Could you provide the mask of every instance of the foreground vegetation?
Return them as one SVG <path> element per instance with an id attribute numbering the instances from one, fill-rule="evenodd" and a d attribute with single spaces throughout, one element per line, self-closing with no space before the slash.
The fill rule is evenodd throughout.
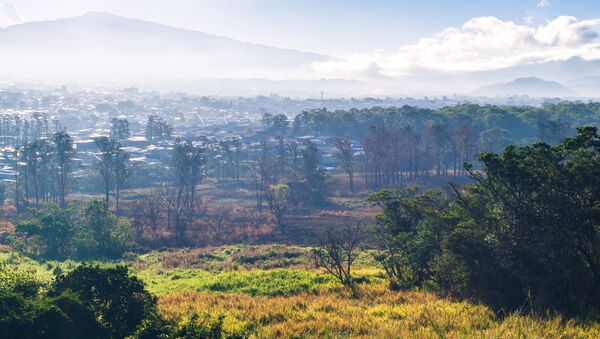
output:
<path id="1" fill-rule="evenodd" d="M 288 250 L 279 245 L 229 246 L 197 250 L 181 250 L 154 252 L 125 259 L 118 262 L 130 267 L 131 272 L 145 283 L 146 288 L 158 297 L 157 310 L 165 320 L 181 332 L 192 320 L 208 333 L 210 329 L 225 337 L 297 337 L 299 333 L 306 337 L 488 337 L 542 337 L 593 338 L 600 336 L 600 324 L 548 314 L 528 314 L 527 305 L 521 310 L 507 315 L 498 315 L 486 306 L 472 302 L 443 298 L 425 290 L 393 291 L 389 289 L 383 270 L 367 255 L 359 259 L 355 277 L 358 282 L 358 296 L 321 271 L 313 268 L 310 249 L 297 247 Z M 9 266 L 32 272 L 42 281 L 52 282 L 55 273 L 64 273 L 76 268 L 79 263 L 71 261 L 56 261 L 38 262 L 14 253 L 0 254 L 0 260 Z M 104 262 L 107 267 L 117 264 Z"/>

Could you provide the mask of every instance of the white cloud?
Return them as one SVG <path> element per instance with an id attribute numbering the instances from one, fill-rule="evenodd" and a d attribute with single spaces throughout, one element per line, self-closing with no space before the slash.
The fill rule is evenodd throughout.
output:
<path id="1" fill-rule="evenodd" d="M 547 7 L 551 5 L 549 1 L 550 0 L 539 0 L 537 4 L 537 7 Z"/>
<path id="2" fill-rule="evenodd" d="M 469 20 L 461 27 L 451 27 L 429 37 L 424 38 L 413 44 L 403 46 L 393 52 L 387 52 L 380 50 L 368 54 L 356 55 L 340 60 L 313 64 L 314 69 L 323 74 L 341 76 L 355 75 L 370 76 L 374 73 L 385 76 L 399 76 L 426 71 L 432 71 L 452 73 L 494 70 L 516 66 L 562 60 L 577 56 L 590 60 L 600 58 L 600 47 L 597 30 L 600 26 L 600 19 L 588 20 L 581 20 L 568 16 L 561 16 L 540 26 L 520 25 L 510 21 L 503 21 L 495 17 L 479 17 Z"/>

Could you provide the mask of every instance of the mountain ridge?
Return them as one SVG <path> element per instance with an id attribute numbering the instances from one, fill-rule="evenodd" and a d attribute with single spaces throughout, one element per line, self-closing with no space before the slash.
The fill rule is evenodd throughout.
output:
<path id="1" fill-rule="evenodd" d="M 529 77 L 520 77 L 508 82 L 493 84 L 481 87 L 473 93 L 477 95 L 490 96 L 504 96 L 525 95 L 533 97 L 560 97 L 573 96 L 575 93 L 570 89 L 558 82 L 554 81 L 545 80 L 538 77 L 531 76 Z"/>
<path id="2" fill-rule="evenodd" d="M 286 74 L 305 74 L 311 63 L 333 59 L 326 55 L 268 46 L 166 25 L 149 21 L 124 17 L 104 12 L 89 12 L 81 16 L 18 24 L 0 29 L 0 43 L 3 47 L 0 59 L 9 65 L 13 64 L 18 69 L 18 61 L 24 58 L 31 61 L 28 65 L 36 66 L 38 72 L 47 71 L 55 67 L 66 73 L 78 73 L 131 76 L 137 74 L 145 76 L 158 75 L 187 78 L 228 77 L 260 77 L 285 78 Z"/>

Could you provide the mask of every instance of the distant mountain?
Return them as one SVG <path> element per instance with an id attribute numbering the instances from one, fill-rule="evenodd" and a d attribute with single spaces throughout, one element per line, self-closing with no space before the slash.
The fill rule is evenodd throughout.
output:
<path id="1" fill-rule="evenodd" d="M 518 78 L 509 82 L 491 85 L 482 87 L 475 91 L 476 95 L 492 97 L 501 96 L 526 95 L 532 97 L 565 97 L 572 96 L 576 93 L 559 83 L 554 81 L 548 81 L 535 77 L 528 77 L 526 78 Z"/>
<path id="2" fill-rule="evenodd" d="M 10 3 L 0 4 L 0 27 L 4 27 L 12 25 L 21 23 L 22 19 L 18 11 L 14 5 Z"/>
<path id="3" fill-rule="evenodd" d="M 146 21 L 122 17 L 106 13 L 93 12 L 82 16 L 48 21 L 32 22 L 10 26 L 0 30 L 0 76 L 23 79 L 41 77 L 72 77 L 82 78 L 99 76 L 105 78 L 153 78 L 188 79 L 217 77 L 224 78 L 231 77 L 242 78 L 265 77 L 277 79 L 299 78 L 306 75 L 312 62 L 330 60 L 328 56 L 260 45 L 194 31 L 176 28 Z"/>

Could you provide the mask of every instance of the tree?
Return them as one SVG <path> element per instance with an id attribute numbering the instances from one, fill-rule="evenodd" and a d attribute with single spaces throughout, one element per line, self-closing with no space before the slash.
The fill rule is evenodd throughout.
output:
<path id="1" fill-rule="evenodd" d="M 376 241 L 380 250 L 375 256 L 376 260 L 381 263 L 390 281 L 390 288 L 397 289 L 430 286 L 436 283 L 437 265 L 443 253 L 443 243 L 453 229 L 453 219 L 447 214 L 448 200 L 440 191 L 428 191 L 418 194 L 418 190 L 414 187 L 406 189 L 386 189 L 370 195 L 367 200 L 383 209 L 376 217 L 376 224 L 373 229 Z"/>
<path id="2" fill-rule="evenodd" d="M 76 219 L 73 208 L 63 209 L 53 203 L 47 205 L 42 209 L 30 209 L 29 213 L 34 217 L 29 220 L 19 222 L 16 227 L 16 231 L 30 238 L 31 244 L 30 249 L 35 254 L 48 259 L 65 259 L 74 255 L 73 240 L 76 230 Z"/>
<path id="3" fill-rule="evenodd" d="M 269 209 L 271 213 L 275 219 L 277 225 L 280 230 L 284 230 L 285 226 L 285 218 L 287 214 L 290 204 L 290 199 L 291 191 L 288 185 L 284 184 L 277 184 L 269 186 L 268 200 L 269 202 Z"/>
<path id="4" fill-rule="evenodd" d="M 308 192 L 307 199 L 308 203 L 314 206 L 321 206 L 325 201 L 325 194 L 328 188 L 327 177 L 325 173 L 319 168 L 320 157 L 320 153 L 315 142 L 308 141 L 305 148 L 302 152 L 303 175 L 307 185 Z"/>
<path id="5" fill-rule="evenodd" d="M 27 297 L 14 293 L 0 293 L 0 313 L 4 316 L 0 318 L 0 337 L 8 339 L 35 338 L 106 338 L 107 334 L 97 322 L 93 313 L 72 293 L 66 292 L 53 297 L 44 297 L 40 299 L 32 297 Z"/>
<path id="6" fill-rule="evenodd" d="M 18 234 L 26 236 L 23 249 L 32 254 L 48 259 L 89 258 L 118 258 L 130 245 L 130 238 L 131 226 L 127 218 L 117 217 L 108 210 L 105 201 L 96 199 L 89 202 L 85 205 L 74 204 L 64 209 L 53 203 L 49 203 L 40 209 L 29 209 L 30 218 L 18 223 L 16 229 Z"/>
<path id="7" fill-rule="evenodd" d="M 274 115 L 270 113 L 264 113 L 262 117 L 261 122 L 263 123 L 270 133 L 280 136 L 284 136 L 286 134 L 289 124 L 288 117 L 284 114 L 280 114 Z"/>
<path id="8" fill-rule="evenodd" d="M 600 239 L 600 136 L 596 127 L 578 128 L 578 134 L 555 146 L 539 143 L 529 147 L 508 147 L 500 154 L 483 154 L 479 157 L 483 167 L 481 171 L 468 166 L 469 174 L 476 183 L 465 190 L 455 189 L 456 198 L 460 205 L 463 220 L 452 233 L 447 245 L 460 264 L 461 271 L 466 272 L 466 289 L 470 294 L 497 308 L 512 310 L 527 302 L 535 310 L 544 312 L 548 309 L 567 314 L 584 314 L 600 308 Z"/>
<path id="9" fill-rule="evenodd" d="M 73 142 L 71 137 L 65 132 L 58 132 L 54 134 L 54 141 L 56 149 L 56 155 L 57 173 L 60 202 L 60 206 L 64 208 L 66 205 L 65 199 L 67 194 L 67 184 L 68 178 L 71 168 L 71 160 L 74 155 Z"/>
<path id="10" fill-rule="evenodd" d="M 100 158 L 100 162 L 98 166 L 100 174 L 104 182 L 104 186 L 105 200 L 108 206 L 111 187 L 112 178 L 114 169 L 115 160 L 119 147 L 118 143 L 114 140 L 107 137 L 99 137 L 95 139 L 95 143 L 100 152 L 99 154 Z"/>
<path id="11" fill-rule="evenodd" d="M 274 181 L 275 164 L 273 159 L 269 155 L 270 150 L 269 145 L 266 141 L 263 141 L 261 151 L 259 156 L 256 160 L 253 169 L 253 175 L 255 179 L 256 191 L 256 205 L 259 212 L 262 212 L 265 192 L 267 193 L 270 183 Z"/>
<path id="12" fill-rule="evenodd" d="M 110 338 L 124 338 L 132 334 L 144 320 L 154 317 L 157 313 L 155 297 L 145 290 L 143 282 L 139 279 L 130 275 L 126 266 L 120 266 L 105 268 L 83 264 L 68 274 L 57 277 L 50 291 L 49 296 L 58 296 L 67 292 L 73 292 L 85 306 L 92 311 L 99 324 L 103 328 Z"/>
<path id="13" fill-rule="evenodd" d="M 75 240 L 79 255 L 83 257 L 95 257 L 118 258 L 130 245 L 131 229 L 131 225 L 128 219 L 123 217 L 118 217 L 111 213 L 108 208 L 108 204 L 102 200 L 94 199 L 87 203 L 83 211 L 82 224 Z"/>
<path id="14" fill-rule="evenodd" d="M 131 204 L 131 212 L 133 220 L 132 222 L 135 232 L 137 242 L 140 242 L 143 236 L 143 232 L 147 230 L 151 232 L 152 241 L 156 242 L 159 228 L 163 221 L 164 215 L 164 211 L 163 202 L 160 196 L 160 192 L 155 192 L 155 193 L 147 195 L 136 201 Z"/>
<path id="15" fill-rule="evenodd" d="M 173 130 L 173 125 L 167 123 L 164 119 L 160 117 L 155 115 L 148 116 L 145 132 L 146 139 L 152 141 L 161 140 L 165 140 L 170 138 Z"/>
<path id="16" fill-rule="evenodd" d="M 354 193 L 354 185 L 353 180 L 354 172 L 353 161 L 353 157 L 352 140 L 348 138 L 342 137 L 337 137 L 334 143 L 337 150 L 335 154 L 338 161 L 340 165 L 348 175 L 350 191 Z"/>
<path id="17" fill-rule="evenodd" d="M 110 138 L 114 140 L 120 141 L 129 138 L 130 134 L 129 123 L 127 119 L 113 118 L 111 121 Z"/>
<path id="18" fill-rule="evenodd" d="M 329 273 L 339 280 L 343 285 L 354 289 L 354 282 L 352 278 L 352 266 L 362 251 L 363 234 L 360 223 L 346 226 L 345 228 L 336 230 L 331 227 L 327 229 L 324 239 L 321 244 L 314 252 L 316 266 L 323 268 Z"/>
<path id="19" fill-rule="evenodd" d="M 175 234 L 176 239 L 179 245 L 183 243 L 186 231 L 193 220 L 195 210 L 197 206 L 195 197 L 196 187 L 201 181 L 205 163 L 206 161 L 204 156 L 205 148 L 201 145 L 188 140 L 177 140 L 173 148 L 173 152 L 172 161 L 176 179 L 177 197 L 175 207 L 175 216 L 174 220 Z"/>
<path id="20" fill-rule="evenodd" d="M 119 212 L 119 208 L 120 194 L 121 190 L 125 187 L 127 180 L 131 174 L 131 169 L 129 165 L 129 154 L 121 149 L 122 148 L 117 148 L 114 157 L 114 163 L 112 167 L 114 178 L 115 190 L 114 194 L 115 198 L 115 208 L 117 215 Z"/>

